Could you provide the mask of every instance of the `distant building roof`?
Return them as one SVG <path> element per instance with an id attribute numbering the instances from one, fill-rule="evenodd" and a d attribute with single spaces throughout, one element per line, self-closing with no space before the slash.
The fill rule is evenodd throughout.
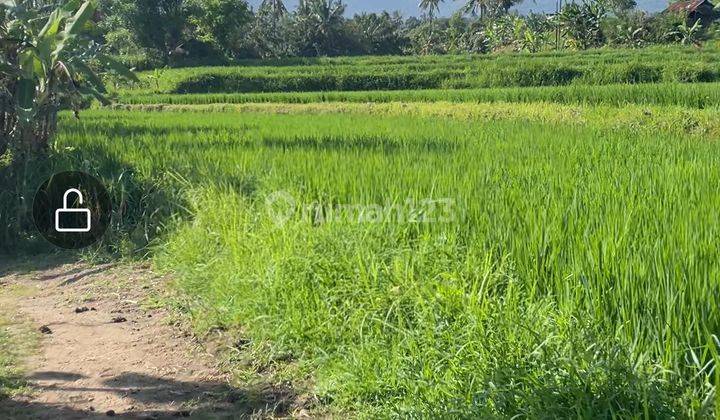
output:
<path id="1" fill-rule="evenodd" d="M 704 4 L 712 8 L 714 5 L 710 1 L 706 0 L 691 0 L 687 1 L 680 1 L 670 4 L 666 11 L 677 12 L 695 12 L 698 8 Z"/>

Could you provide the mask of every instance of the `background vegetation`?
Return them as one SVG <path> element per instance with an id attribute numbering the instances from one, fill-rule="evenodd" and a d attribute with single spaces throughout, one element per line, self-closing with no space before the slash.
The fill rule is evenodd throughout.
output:
<path id="1" fill-rule="evenodd" d="M 404 18 L 396 13 L 362 13 L 349 18 L 344 15 L 345 7 L 341 0 L 304 0 L 296 10 L 288 10 L 281 0 L 265 0 L 257 10 L 252 10 L 244 0 L 216 0 L 208 1 L 186 0 L 99 0 L 102 19 L 97 24 L 96 37 L 130 66 L 141 69 L 175 66 L 231 63 L 238 59 L 362 55 L 410 55 L 484 53 L 499 51 L 535 52 L 560 49 L 580 50 L 605 46 L 633 48 L 662 44 L 696 45 L 717 35 L 713 19 L 691 20 L 684 14 L 671 13 L 649 14 L 635 10 L 633 0 L 588 0 L 582 3 L 567 3 L 556 15 L 534 14 L 525 16 L 509 13 L 509 9 L 517 0 L 470 0 L 465 4 L 459 3 L 457 12 L 450 18 L 436 18 L 439 0 L 423 0 L 419 4 L 426 13 L 420 17 Z"/>

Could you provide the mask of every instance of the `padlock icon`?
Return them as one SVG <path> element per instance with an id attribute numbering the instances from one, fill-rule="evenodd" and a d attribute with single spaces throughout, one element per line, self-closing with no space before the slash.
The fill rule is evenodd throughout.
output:
<path id="1" fill-rule="evenodd" d="M 78 189 L 72 188 L 64 192 L 63 201 L 63 208 L 55 210 L 55 231 L 62 233 L 85 233 L 91 231 L 91 212 L 89 209 L 81 208 L 68 208 L 68 196 L 72 193 L 76 193 L 79 199 L 79 204 L 83 205 L 83 195 Z M 61 222 L 61 215 L 83 214 L 86 216 L 84 226 L 76 227 L 62 227 Z"/>

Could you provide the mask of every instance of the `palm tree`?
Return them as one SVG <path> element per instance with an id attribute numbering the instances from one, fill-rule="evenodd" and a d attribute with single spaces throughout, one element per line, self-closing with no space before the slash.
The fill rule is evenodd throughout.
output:
<path id="1" fill-rule="evenodd" d="M 297 24 L 301 34 L 304 39 L 302 43 L 306 44 L 301 48 L 305 50 L 311 49 L 317 55 L 326 55 L 335 53 L 335 46 L 341 41 L 344 19 L 345 6 L 341 0 L 304 0 L 299 3 L 297 14 Z"/>
<path id="2" fill-rule="evenodd" d="M 488 4 L 490 0 L 468 0 L 463 8 L 465 12 L 470 14 L 477 15 L 481 18 L 485 17 L 488 8 Z"/>
<path id="3" fill-rule="evenodd" d="M 423 11 L 427 12 L 431 19 L 432 19 L 435 13 L 439 11 L 439 5 L 445 0 L 420 0 L 419 6 Z"/>
<path id="4" fill-rule="evenodd" d="M 261 9 L 265 9 L 270 11 L 272 16 L 277 19 L 283 16 L 287 13 L 287 9 L 282 0 L 263 0 L 260 6 Z"/>
<path id="5" fill-rule="evenodd" d="M 523 0 L 467 0 L 463 10 L 467 13 L 477 15 L 481 18 L 487 17 L 489 12 L 495 16 L 505 12 L 512 6 L 521 2 Z"/>

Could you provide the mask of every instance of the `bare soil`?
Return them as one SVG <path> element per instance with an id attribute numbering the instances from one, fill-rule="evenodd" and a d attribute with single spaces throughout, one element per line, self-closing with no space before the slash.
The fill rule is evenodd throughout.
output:
<path id="1" fill-rule="evenodd" d="M 95 266 L 79 263 L 56 263 L 46 261 L 31 268 L 16 266 L 0 260 L 0 312 L 10 316 L 19 328 L 33 328 L 39 340 L 38 350 L 25 361 L 30 392 L 0 402 L 0 418 L 37 419 L 83 419 L 96 417 L 143 418 L 223 418 L 297 416 L 297 412 L 290 414 L 293 396 L 289 388 L 266 386 L 263 392 L 233 386 L 230 376 L 216 367 L 216 360 L 161 306 L 152 303 L 165 290 L 166 278 L 152 273 L 147 267 L 108 264 Z"/>

